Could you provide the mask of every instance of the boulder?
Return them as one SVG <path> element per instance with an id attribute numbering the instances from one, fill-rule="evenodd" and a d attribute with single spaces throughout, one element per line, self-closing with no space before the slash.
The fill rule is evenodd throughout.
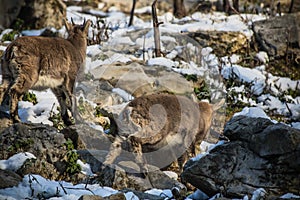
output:
<path id="1" fill-rule="evenodd" d="M 255 37 L 261 48 L 261 50 L 266 51 L 270 55 L 276 56 L 274 55 L 284 56 L 287 52 L 287 44 L 290 50 L 293 48 L 299 50 L 300 46 L 300 22 L 299 20 L 300 16 L 300 12 L 291 14 L 287 14 L 264 20 L 255 22 L 253 24 L 253 30 Z"/>
<path id="2" fill-rule="evenodd" d="M 105 80 L 109 82 L 112 86 L 116 88 L 120 88 L 126 91 L 131 95 L 135 97 L 138 97 L 143 95 L 166 91 L 177 94 L 193 94 L 193 84 L 185 79 L 183 76 L 164 67 L 158 66 L 146 67 L 136 62 L 120 65 L 110 64 L 112 65 L 104 65 L 97 67 L 89 72 L 94 76 L 95 79 Z"/>
<path id="3" fill-rule="evenodd" d="M 28 152 L 33 154 L 37 159 L 33 161 L 27 162 L 19 169 L 15 172 L 21 176 L 28 174 L 38 174 L 46 178 L 53 180 L 62 180 L 78 182 L 84 179 L 84 176 L 79 174 L 71 175 L 66 173 L 66 170 L 68 162 L 66 156 L 68 151 L 66 147 L 66 140 L 63 134 L 59 132 L 56 128 L 47 125 L 39 124 L 33 124 L 17 123 L 3 130 L 0 135 L 0 160 L 6 160 L 13 155 L 20 152 Z"/>
<path id="4" fill-rule="evenodd" d="M 253 118 L 242 116 L 238 116 L 231 119 L 226 125 L 224 131 L 224 135 L 229 138 L 230 142 L 224 144 L 216 147 L 210 151 L 207 155 L 197 160 L 188 162 L 182 175 L 182 178 L 190 183 L 210 196 L 220 193 L 226 197 L 233 198 L 239 198 L 251 194 L 256 190 L 263 187 L 266 191 L 268 197 L 278 197 L 286 193 L 293 193 L 299 195 L 300 173 L 300 131 L 280 123 L 275 124 L 267 119 L 259 118 Z"/>
<path id="5" fill-rule="evenodd" d="M 131 161 L 121 161 L 116 163 L 113 169 L 109 166 L 105 167 L 101 173 L 98 179 L 101 184 L 112 187 L 115 189 L 121 190 L 125 188 L 138 191 L 143 191 L 148 190 L 153 188 L 160 189 L 168 189 L 173 190 L 175 187 L 179 194 L 183 196 L 187 190 L 185 186 L 181 183 L 171 178 L 164 173 L 157 167 L 151 165 L 147 165 L 149 172 L 145 174 L 140 173 L 139 166 L 135 162 Z"/>

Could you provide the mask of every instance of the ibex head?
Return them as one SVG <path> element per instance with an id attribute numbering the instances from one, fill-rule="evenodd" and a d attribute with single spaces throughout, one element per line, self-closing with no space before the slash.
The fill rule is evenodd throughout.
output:
<path id="1" fill-rule="evenodd" d="M 64 21 L 65 27 L 69 35 L 68 38 L 73 38 L 75 34 L 78 35 L 80 35 L 85 38 L 88 33 L 89 26 L 92 24 L 91 20 L 84 20 L 83 24 L 82 25 L 78 25 L 74 23 L 72 17 L 71 19 L 71 23 L 69 23 L 65 18 Z"/>

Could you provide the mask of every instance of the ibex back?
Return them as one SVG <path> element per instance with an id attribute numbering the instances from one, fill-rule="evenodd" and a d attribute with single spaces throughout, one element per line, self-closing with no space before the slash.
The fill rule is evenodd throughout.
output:
<path id="1" fill-rule="evenodd" d="M 72 95 L 75 82 L 79 69 L 84 66 L 87 46 L 87 34 L 91 21 L 89 20 L 80 25 L 75 25 L 72 21 L 72 24 L 65 21 L 65 26 L 68 33 L 68 39 L 30 36 L 19 37 L 8 46 L 1 60 L 2 78 L 2 84 L 0 87 L 0 103 L 1 105 L 5 96 L 10 96 L 10 115 L 14 123 L 15 122 L 20 122 L 18 114 L 18 102 L 29 89 L 42 90 L 50 88 L 56 96 L 59 102 L 61 109 L 61 115 L 63 120 L 66 125 L 72 125 L 72 120 L 67 111 L 70 110 L 74 118 L 74 108 L 73 110 L 74 101 Z"/>

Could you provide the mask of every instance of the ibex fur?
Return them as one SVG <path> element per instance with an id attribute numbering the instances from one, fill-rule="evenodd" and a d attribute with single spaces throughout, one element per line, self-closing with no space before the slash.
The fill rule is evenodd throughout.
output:
<path id="1" fill-rule="evenodd" d="M 0 87 L 0 104 L 2 104 L 4 97 L 8 95 L 10 98 L 10 115 L 14 123 L 15 122 L 20 122 L 20 119 L 18 115 L 18 102 L 29 89 L 40 90 L 44 90 L 50 88 L 57 98 L 61 108 L 61 115 L 63 120 L 66 125 L 72 125 L 72 120 L 68 113 L 68 109 L 71 112 L 74 118 L 74 101 L 72 95 L 75 82 L 78 72 L 85 62 L 87 43 L 87 37 L 88 31 L 91 21 L 89 20 L 80 25 L 78 25 L 65 21 L 65 26 L 68 33 L 68 38 L 66 39 L 57 37 L 55 38 L 35 36 L 28 36 L 20 37 L 13 41 L 7 48 L 1 60 L 2 78 L 2 84 Z"/>

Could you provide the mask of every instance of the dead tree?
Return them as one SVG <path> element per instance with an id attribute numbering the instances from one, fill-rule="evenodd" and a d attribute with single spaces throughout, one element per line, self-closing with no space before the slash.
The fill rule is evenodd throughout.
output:
<path id="1" fill-rule="evenodd" d="M 157 57 L 161 57 L 161 51 L 160 42 L 160 38 L 159 25 L 163 24 L 161 23 L 163 22 L 158 22 L 156 7 L 157 0 L 155 0 L 152 5 L 152 15 L 153 21 L 154 35 L 155 51 L 155 56 Z"/>
<path id="2" fill-rule="evenodd" d="M 229 0 L 223 0 L 223 11 L 229 14 L 238 13 L 239 11 L 239 0 L 233 0 L 233 6 L 231 6 Z"/>
<path id="3" fill-rule="evenodd" d="M 130 15 L 130 18 L 128 26 L 132 26 L 133 24 L 134 12 L 136 4 L 136 1 L 138 0 L 133 0 L 133 3 Z"/>
<path id="4" fill-rule="evenodd" d="M 186 14 L 186 10 L 184 4 L 184 0 L 173 0 L 173 12 L 174 16 L 175 16 L 179 18 L 185 17 L 187 13 Z"/>

